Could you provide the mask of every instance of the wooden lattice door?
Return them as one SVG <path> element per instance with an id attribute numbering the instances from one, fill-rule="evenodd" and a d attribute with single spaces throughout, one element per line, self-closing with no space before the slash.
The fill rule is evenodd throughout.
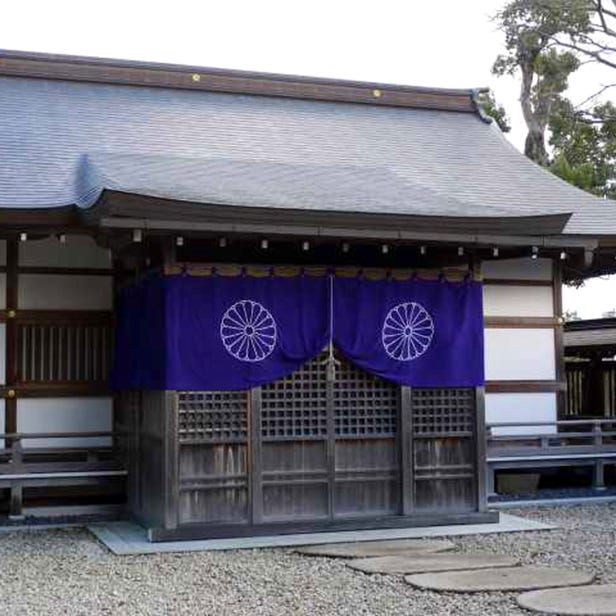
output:
<path id="1" fill-rule="evenodd" d="M 382 519 L 397 515 L 468 512 L 478 509 L 476 392 L 471 388 L 404 388 L 372 376 L 344 361 L 336 369 L 335 380 L 328 380 L 323 354 L 286 378 L 248 392 L 178 392 L 178 524 L 247 525 L 290 523 L 308 528 L 313 523 L 355 518 Z"/>
<path id="2" fill-rule="evenodd" d="M 400 502 L 397 430 L 400 402 L 399 387 L 375 378 L 343 361 L 337 371 L 335 381 L 328 381 L 322 357 L 318 357 L 285 379 L 261 388 L 259 406 L 261 430 L 261 468 L 255 467 L 254 498 L 262 500 L 262 508 L 259 512 L 264 522 L 343 517 L 386 515 L 399 512 Z"/>

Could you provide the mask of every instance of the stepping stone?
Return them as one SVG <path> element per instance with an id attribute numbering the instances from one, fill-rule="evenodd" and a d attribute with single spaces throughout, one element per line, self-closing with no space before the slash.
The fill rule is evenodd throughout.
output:
<path id="1" fill-rule="evenodd" d="M 486 554 L 445 554 L 413 554 L 409 555 L 401 554 L 371 558 L 357 559 L 349 561 L 347 565 L 352 568 L 368 573 L 395 574 L 407 574 L 446 571 L 493 568 L 498 567 L 510 567 L 518 564 L 518 560 L 506 556 Z"/>
<path id="2" fill-rule="evenodd" d="M 577 587 L 535 591 L 522 594 L 517 598 L 518 605 L 529 610 L 549 614 L 557 614 L 563 616 L 611 616 L 616 615 L 616 584 Z"/>
<path id="3" fill-rule="evenodd" d="M 419 553 L 434 553 L 446 551 L 455 548 L 455 544 L 446 540 L 433 540 L 401 539 L 399 540 L 392 540 L 361 542 L 314 545 L 300 547 L 296 552 L 308 555 L 344 558 L 356 558 L 381 556 L 403 552 L 408 555 Z"/>
<path id="4" fill-rule="evenodd" d="M 437 573 L 428 573 L 406 576 L 404 581 L 419 588 L 441 591 L 465 592 L 504 591 L 520 591 L 590 584 L 594 580 L 594 575 L 568 569 L 537 566 L 523 566 L 521 567 L 507 567 L 491 569 L 457 571 Z"/>

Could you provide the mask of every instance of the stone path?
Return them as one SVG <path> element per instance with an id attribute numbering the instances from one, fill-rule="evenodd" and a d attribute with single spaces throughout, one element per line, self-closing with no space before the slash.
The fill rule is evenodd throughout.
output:
<path id="1" fill-rule="evenodd" d="M 438 591 L 465 592 L 509 591 L 519 591 L 584 585 L 592 583 L 594 576 L 588 573 L 574 571 L 569 569 L 535 566 L 523 566 L 488 569 L 479 572 L 473 570 L 418 574 L 404 577 L 406 582 L 419 588 Z"/>
<path id="2" fill-rule="evenodd" d="M 549 614 L 557 614 L 561 616 L 611 616 L 616 615 L 616 583 L 606 585 L 597 585 L 574 588 L 567 588 L 535 591 L 522 594 L 518 597 L 517 601 L 520 606 L 529 610 Z"/>
<path id="3" fill-rule="evenodd" d="M 346 563 L 350 567 L 368 573 L 393 574 L 407 574 L 418 573 L 491 568 L 498 567 L 510 567 L 519 563 L 516 559 L 506 556 L 487 554 L 465 554 L 457 553 L 429 554 L 403 553 L 393 555 L 371 558 L 355 559 Z"/>
<path id="4" fill-rule="evenodd" d="M 406 554 L 417 553 L 434 553 L 447 551 L 455 548 L 455 544 L 447 540 L 433 540 L 401 539 L 399 540 L 392 540 L 328 544 L 304 546 L 295 550 L 299 553 L 308 555 L 344 558 L 355 558 L 383 556 L 402 552 Z"/>
<path id="5" fill-rule="evenodd" d="M 456 546 L 448 541 L 393 540 L 362 543 L 348 543 L 304 546 L 295 551 L 303 554 L 351 559 L 344 563 L 349 567 L 366 573 L 402 575 L 407 574 L 404 581 L 418 588 L 443 592 L 456 592 L 460 593 L 529 591 L 518 596 L 517 601 L 522 608 L 547 614 L 558 614 L 562 616 L 616 616 L 616 584 L 606 585 L 591 585 L 595 575 L 586 572 L 556 567 L 534 566 L 520 566 L 516 559 L 504 555 L 446 552 Z"/>

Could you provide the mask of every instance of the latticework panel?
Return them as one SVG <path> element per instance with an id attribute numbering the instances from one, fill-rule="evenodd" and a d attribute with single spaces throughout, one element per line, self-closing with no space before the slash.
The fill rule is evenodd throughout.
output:
<path id="1" fill-rule="evenodd" d="M 397 385 L 374 377 L 360 369 L 355 367 L 350 362 L 344 361 L 336 371 L 336 381 L 334 389 L 334 408 L 335 432 L 337 437 L 364 437 L 368 436 L 383 437 L 395 436 L 397 432 L 398 412 L 400 401 L 400 391 Z"/>
<path id="2" fill-rule="evenodd" d="M 180 442 L 200 441 L 215 442 L 235 442 L 248 439 L 248 420 L 247 416 L 248 398 L 247 392 L 179 392 L 179 403 L 178 431 Z"/>
<path id="3" fill-rule="evenodd" d="M 303 366 L 300 370 L 285 378 L 262 387 L 261 400 L 261 432 L 264 439 L 308 438 L 327 438 L 327 388 L 326 367 L 322 364 L 323 354 Z"/>
<path id="4" fill-rule="evenodd" d="M 472 388 L 452 388 L 434 389 L 412 389 L 412 418 L 413 432 L 416 436 L 427 435 L 468 435 L 473 433 L 474 427 L 475 393 Z"/>

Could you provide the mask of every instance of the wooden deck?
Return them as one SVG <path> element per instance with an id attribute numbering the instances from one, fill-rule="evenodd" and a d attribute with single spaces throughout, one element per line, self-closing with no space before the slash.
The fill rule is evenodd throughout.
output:
<path id="1" fill-rule="evenodd" d="M 486 478 L 488 495 L 495 494 L 495 471 L 508 469 L 523 470 L 568 466 L 593 466 L 593 487 L 600 490 L 605 488 L 604 477 L 604 465 L 609 464 L 616 464 L 616 420 L 567 420 L 548 422 L 534 422 L 491 424 L 487 425 L 487 469 Z"/>
<path id="2" fill-rule="evenodd" d="M 112 447 L 94 444 L 102 439 L 111 441 L 114 435 L 110 432 L 55 433 L 10 433 L 0 434 L 0 442 L 4 442 L 4 447 L 0 449 L 0 488 L 8 489 L 10 494 L 9 517 L 15 519 L 23 517 L 24 488 L 91 485 L 97 485 L 113 482 L 125 483 L 126 471 L 116 458 Z M 60 443 L 67 438 L 94 443 L 92 445 L 41 447 L 31 446 L 38 441 L 55 441 Z"/>

